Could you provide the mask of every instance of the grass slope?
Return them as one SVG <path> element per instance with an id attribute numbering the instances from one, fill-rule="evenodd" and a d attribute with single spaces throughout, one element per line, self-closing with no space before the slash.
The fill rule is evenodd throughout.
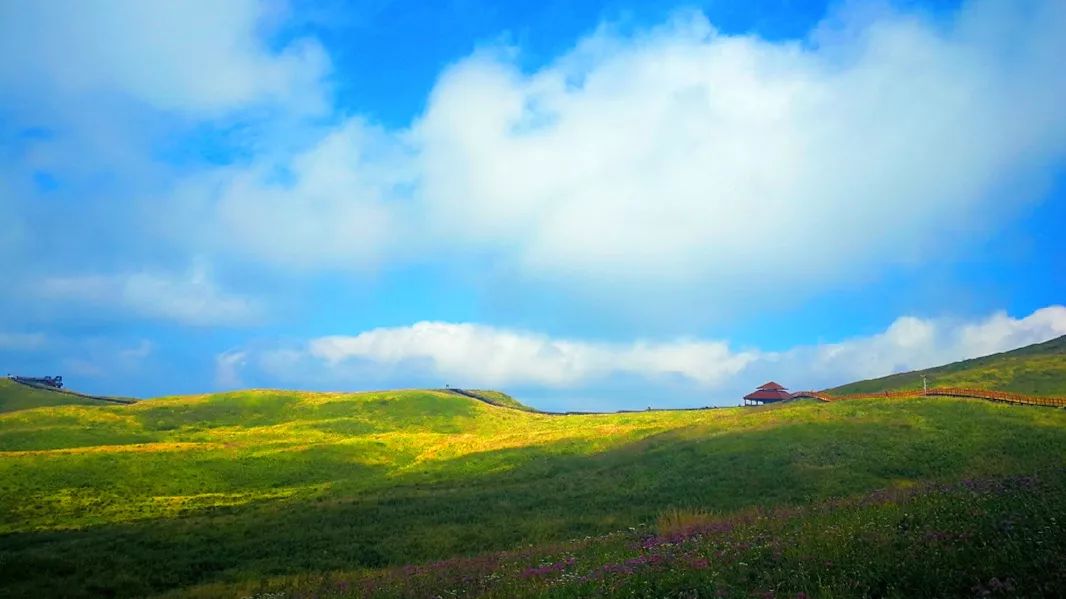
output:
<path id="1" fill-rule="evenodd" d="M 843 500 L 824 501 L 805 506 L 770 509 L 756 508 L 725 516 L 671 510 L 655 527 L 640 526 L 599 537 L 367 572 L 332 572 L 310 577 L 284 577 L 240 589 L 245 596 L 306 598 L 317 597 L 474 597 L 508 599 L 528 597 L 640 597 L 648 599 L 702 597 L 1061 597 L 1066 586 L 1066 538 L 1059 523 L 1066 514 L 1066 471 L 1058 470 L 1047 476 L 1022 476 L 964 480 L 953 484 L 934 483 L 881 491 Z M 193 596 L 235 594 L 233 586 L 209 585 L 190 591 Z"/>
<path id="2" fill-rule="evenodd" d="M 522 403 L 508 394 L 499 391 L 491 390 L 463 390 L 466 392 L 492 404 L 524 411 L 536 411 L 535 409 Z"/>
<path id="3" fill-rule="evenodd" d="M 62 393 L 58 393 L 17 383 L 4 377 L 0 382 L 0 413 L 45 406 L 76 405 L 91 405 L 100 403 L 95 400 Z"/>
<path id="4" fill-rule="evenodd" d="M 1056 471 L 1066 450 L 1066 411 L 950 399 L 863 400 L 826 404 L 807 400 L 762 408 L 572 416 L 551 416 L 495 406 L 447 392 L 409 391 L 344 394 L 259 390 L 145 401 L 129 406 L 56 406 L 0 413 L 0 596 L 146 596 L 167 591 L 225 596 L 246 595 L 277 579 L 300 589 L 330 572 L 369 569 L 537 545 L 536 551 L 567 539 L 602 535 L 653 521 L 670 508 L 731 514 L 756 507 L 797 506 L 925 481 Z M 346 588 L 339 593 L 358 596 L 364 591 Z"/>
<path id="5" fill-rule="evenodd" d="M 843 394 L 922 389 L 922 375 L 927 375 L 930 386 L 946 386 L 978 388 L 1048 396 L 1066 396 L 1066 335 L 1049 341 L 998 354 L 958 362 L 924 370 L 896 374 L 880 378 L 857 382 L 830 389 L 828 393 Z"/>

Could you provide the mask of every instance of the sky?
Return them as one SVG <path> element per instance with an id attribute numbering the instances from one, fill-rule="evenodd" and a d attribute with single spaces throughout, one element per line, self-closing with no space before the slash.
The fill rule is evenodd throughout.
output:
<path id="1" fill-rule="evenodd" d="M 640 2 L 340 1 L 0 0 L 0 263 L 6 283 L 0 302 L 0 368 L 21 375 L 63 375 L 69 387 L 89 392 L 144 397 L 258 387 L 340 390 L 437 387 L 499 388 L 541 409 L 597 410 L 736 405 L 741 395 L 771 378 L 793 389 L 816 389 L 1001 351 L 1066 335 L 1066 69 L 1066 3 L 1057 0 Z"/>

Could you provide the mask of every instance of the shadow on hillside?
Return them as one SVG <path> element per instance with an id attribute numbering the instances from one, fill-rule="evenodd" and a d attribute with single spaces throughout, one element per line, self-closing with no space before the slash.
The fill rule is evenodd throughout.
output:
<path id="1" fill-rule="evenodd" d="M 579 444 L 567 443 L 493 451 L 464 456 L 393 478 L 394 486 L 351 496 L 336 496 L 310 502 L 273 501 L 208 510 L 190 516 L 101 526 L 79 531 L 10 534 L 0 538 L 0 579 L 7 596 L 139 596 L 211 581 L 259 580 L 274 575 L 418 561 L 603 533 L 651 520 L 669 506 L 691 506 L 724 511 L 755 505 L 802 503 L 827 497 L 859 493 L 916 478 L 953 478 L 978 473 L 1019 472 L 1057 464 L 1066 448 L 1066 436 L 1058 429 L 1038 427 L 1010 417 L 984 426 L 932 408 L 921 421 L 883 424 L 843 420 L 787 424 L 774 429 L 731 432 L 685 429 L 631 442 L 600 453 L 582 454 Z"/>

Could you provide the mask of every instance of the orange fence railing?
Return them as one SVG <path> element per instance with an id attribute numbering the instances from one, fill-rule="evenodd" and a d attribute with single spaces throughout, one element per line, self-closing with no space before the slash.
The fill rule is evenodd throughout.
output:
<path id="1" fill-rule="evenodd" d="M 1066 407 L 1066 397 L 1058 397 L 1036 396 L 1009 392 L 949 387 L 929 389 L 928 395 L 964 397 L 973 397 L 995 401 L 1019 404 L 1058 407 Z"/>
<path id="2" fill-rule="evenodd" d="M 980 389 L 955 387 L 930 388 L 926 391 L 918 390 L 912 390 L 860 393 L 840 395 L 835 395 L 814 391 L 800 391 L 792 394 L 792 398 L 812 398 L 827 402 L 865 398 L 896 398 L 928 396 L 941 396 L 975 398 L 1017 404 L 1056 407 L 1066 407 L 1066 397 L 1055 397 L 1028 395 L 1024 394 Z"/>

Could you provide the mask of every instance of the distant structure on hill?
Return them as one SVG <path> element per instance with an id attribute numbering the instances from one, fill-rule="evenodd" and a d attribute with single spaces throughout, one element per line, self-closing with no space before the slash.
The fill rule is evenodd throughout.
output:
<path id="1" fill-rule="evenodd" d="M 760 405 L 782 401 L 791 399 L 791 394 L 781 385 L 775 382 L 771 381 L 758 387 L 757 390 L 743 397 L 744 405 Z"/>
<path id="2" fill-rule="evenodd" d="M 29 377 L 8 375 L 8 378 L 17 382 L 28 385 L 49 387 L 59 389 L 63 387 L 62 376 Z"/>

